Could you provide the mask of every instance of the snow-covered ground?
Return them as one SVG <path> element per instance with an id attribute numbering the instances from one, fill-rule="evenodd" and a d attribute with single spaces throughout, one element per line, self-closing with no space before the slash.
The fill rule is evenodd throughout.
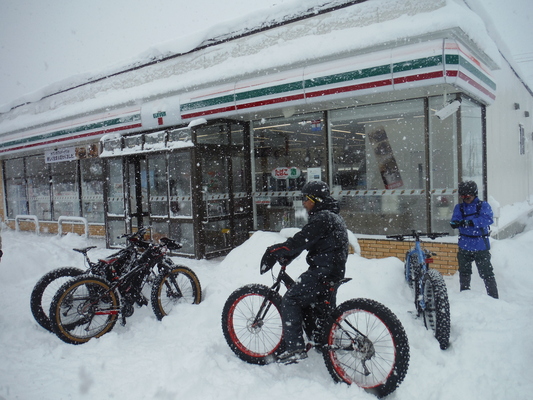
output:
<path id="1" fill-rule="evenodd" d="M 259 232 L 224 258 L 212 260 L 174 259 L 194 269 L 200 279 L 205 296 L 200 305 L 182 305 L 159 323 L 149 307 L 137 309 L 124 328 L 118 323 L 112 332 L 79 346 L 66 344 L 40 327 L 33 319 L 29 305 L 30 293 L 37 280 L 47 271 L 66 265 L 83 266 L 83 257 L 71 248 L 95 244 L 101 248 L 93 250 L 93 257 L 102 257 L 110 253 L 102 241 L 71 235 L 61 237 L 3 230 L 4 255 L 0 266 L 0 400 L 117 399 L 215 399 L 220 400 L 261 399 L 372 399 L 376 397 L 354 386 L 333 383 L 319 354 L 311 352 L 309 358 L 297 365 L 285 366 L 278 365 L 258 366 L 245 363 L 233 354 L 224 340 L 220 320 L 223 304 L 232 291 L 247 283 L 271 283 L 270 274 L 259 275 L 259 259 L 268 245 L 284 240 L 280 233 Z M 474 275 L 472 291 L 459 293 L 458 276 L 446 277 L 452 317 L 451 347 L 444 352 L 420 320 L 414 319 L 411 292 L 403 280 L 403 264 L 398 258 L 366 259 L 354 254 L 349 257 L 346 275 L 354 279 L 339 290 L 339 301 L 354 297 L 372 298 L 385 304 L 400 318 L 408 334 L 411 350 L 410 366 L 405 381 L 388 399 L 407 400 L 477 400 L 530 399 L 533 388 L 531 373 L 533 366 L 533 269 L 530 252 L 533 246 L 533 222 L 525 232 L 511 239 L 493 241 L 493 258 L 501 299 L 488 298 L 478 275 Z M 305 258 L 301 255 L 288 269 L 295 276 L 305 269 Z"/>

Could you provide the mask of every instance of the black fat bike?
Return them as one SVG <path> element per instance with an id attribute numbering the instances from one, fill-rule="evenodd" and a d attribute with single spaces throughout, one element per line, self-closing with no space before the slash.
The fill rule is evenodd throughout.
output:
<path id="1" fill-rule="evenodd" d="M 82 275 L 71 279 L 62 285 L 52 299 L 49 315 L 53 332 L 63 341 L 73 344 L 81 344 L 111 331 L 120 316 L 122 325 L 126 324 L 126 318 L 133 314 L 135 305 L 141 307 L 149 303 L 142 290 L 148 284 L 152 284 L 150 300 L 154 314 L 160 320 L 172 310 L 175 305 L 181 303 L 196 304 L 200 303 L 202 294 L 199 280 L 195 273 L 187 267 L 175 264 L 166 254 L 168 250 L 179 249 L 182 245 L 168 238 L 161 238 L 158 244 L 150 243 L 144 251 L 125 268 L 125 272 L 120 275 L 112 271 L 110 279 L 100 275 Z"/>
<path id="2" fill-rule="evenodd" d="M 373 300 L 360 298 L 348 300 L 337 306 L 336 297 L 338 287 L 351 279 L 347 278 L 337 282 L 325 282 L 318 301 L 304 311 L 303 328 L 308 341 L 307 350 L 314 348 L 321 353 L 330 374 L 335 381 L 356 385 L 380 397 L 388 395 L 398 387 L 406 375 L 410 356 L 408 339 L 400 321 L 387 307 Z M 222 314 L 222 327 L 224 336 L 230 348 L 240 359 L 249 363 L 262 365 L 275 362 L 285 348 L 281 311 L 282 298 L 279 292 L 282 282 L 288 289 L 295 281 L 286 273 L 286 265 L 282 265 L 277 277 L 273 275 L 274 284 L 270 287 L 260 284 L 252 284 L 241 287 L 232 293 L 225 303 Z"/>
<path id="3" fill-rule="evenodd" d="M 95 262 L 91 261 L 87 253 L 97 246 L 92 246 L 73 250 L 80 253 L 85 257 L 86 269 L 71 266 L 61 267 L 50 271 L 43 275 L 35 285 L 31 293 L 30 300 L 30 308 L 33 316 L 40 326 L 49 331 L 52 332 L 49 314 L 50 305 L 53 297 L 58 290 L 64 283 L 72 278 L 85 274 L 100 276 L 111 279 L 114 274 L 123 274 L 124 268 L 132 262 L 144 248 L 148 247 L 149 243 L 142 240 L 142 236 L 146 233 L 146 229 L 142 229 L 134 233 L 121 236 L 126 239 L 126 247 L 108 256 Z"/>
<path id="4" fill-rule="evenodd" d="M 406 254 L 404 266 L 405 279 L 414 294 L 414 301 L 417 313 L 417 317 L 423 318 L 426 329 L 433 331 L 435 337 L 439 343 L 441 349 L 445 351 L 449 346 L 450 328 L 451 321 L 450 314 L 450 309 L 446 285 L 443 277 L 438 270 L 429 268 L 429 264 L 433 262 L 433 258 L 436 254 L 429 251 L 421 246 L 421 237 L 427 237 L 433 240 L 438 237 L 448 236 L 448 233 L 421 233 L 414 230 L 409 234 L 391 235 L 386 237 L 402 241 L 407 237 L 414 238 L 414 245 Z"/>

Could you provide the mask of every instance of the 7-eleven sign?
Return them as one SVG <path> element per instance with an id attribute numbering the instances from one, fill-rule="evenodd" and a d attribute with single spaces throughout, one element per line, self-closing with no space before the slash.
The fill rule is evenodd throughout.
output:
<path id="1" fill-rule="evenodd" d="M 153 116 L 154 120 L 156 117 L 158 121 L 158 125 L 163 125 L 163 117 L 167 116 L 165 111 L 161 111 L 161 112 L 154 113 Z"/>

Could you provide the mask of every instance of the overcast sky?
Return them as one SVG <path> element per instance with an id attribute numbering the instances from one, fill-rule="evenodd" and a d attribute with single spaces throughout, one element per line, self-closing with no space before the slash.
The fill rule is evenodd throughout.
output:
<path id="1" fill-rule="evenodd" d="M 87 77 L 114 65 L 125 65 L 141 58 L 155 45 L 193 34 L 206 31 L 216 25 L 231 26 L 231 20 L 242 21 L 245 15 L 258 16 L 279 15 L 296 9 L 324 3 L 328 0 L 195 0 L 94 0 L 90 2 L 55 0 L 0 0 L 0 105 L 11 102 L 53 83 L 82 74 Z M 466 0 L 475 9 L 481 7 L 493 28 L 503 40 L 529 82 L 533 82 L 533 0 Z"/>

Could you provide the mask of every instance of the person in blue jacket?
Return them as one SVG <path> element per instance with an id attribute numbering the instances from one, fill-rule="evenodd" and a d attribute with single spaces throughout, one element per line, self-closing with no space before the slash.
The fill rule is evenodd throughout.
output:
<path id="1" fill-rule="evenodd" d="M 458 249 L 457 257 L 459 266 L 460 290 L 469 290 L 470 286 L 472 270 L 472 263 L 475 262 L 480 276 L 483 279 L 488 295 L 494 298 L 498 298 L 498 290 L 491 262 L 490 245 L 490 231 L 489 227 L 493 222 L 493 212 L 491 207 L 486 201 L 482 201 L 477 197 L 478 193 L 477 184 L 473 181 L 464 181 L 459 184 L 458 191 L 462 202 L 456 205 L 453 212 L 450 224 L 452 228 L 459 230 Z"/>

